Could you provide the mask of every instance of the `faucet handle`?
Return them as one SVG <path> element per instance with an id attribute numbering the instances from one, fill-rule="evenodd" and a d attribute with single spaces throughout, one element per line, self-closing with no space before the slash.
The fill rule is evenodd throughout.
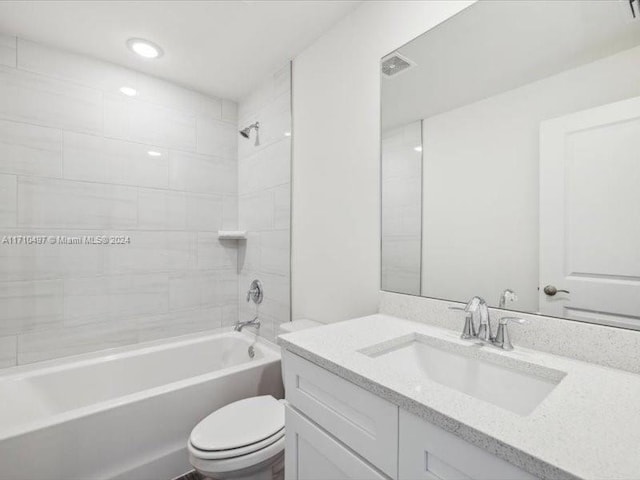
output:
<path id="1" fill-rule="evenodd" d="M 498 329 L 493 344 L 501 349 L 509 351 L 513 350 L 513 346 L 511 342 L 507 326 L 510 323 L 524 324 L 529 322 L 527 320 L 522 318 L 516 317 L 502 317 L 499 321 Z"/>
<path id="2" fill-rule="evenodd" d="M 450 310 L 461 311 L 465 312 L 465 322 L 464 326 L 463 331 L 460 337 L 462 339 L 469 339 L 476 338 L 477 336 L 474 323 L 473 318 L 472 312 L 467 312 L 464 307 L 450 306 L 448 307 Z"/>

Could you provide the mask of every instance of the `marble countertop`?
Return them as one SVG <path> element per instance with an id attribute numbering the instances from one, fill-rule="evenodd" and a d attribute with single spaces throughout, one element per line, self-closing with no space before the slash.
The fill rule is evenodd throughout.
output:
<path id="1" fill-rule="evenodd" d="M 288 350 L 459 436 L 469 442 L 541 478 L 558 479 L 640 480 L 640 375 L 630 373 L 516 346 L 514 351 L 506 352 L 487 346 L 473 346 L 470 351 L 495 363 L 506 365 L 515 362 L 530 365 L 532 371 L 549 369 L 567 373 L 560 382 L 530 414 L 520 415 L 432 381 L 414 378 L 385 365 L 360 351 L 399 337 L 416 333 L 461 345 L 470 345 L 453 331 L 381 314 L 364 317 L 283 335 L 278 338 L 279 344 Z"/>

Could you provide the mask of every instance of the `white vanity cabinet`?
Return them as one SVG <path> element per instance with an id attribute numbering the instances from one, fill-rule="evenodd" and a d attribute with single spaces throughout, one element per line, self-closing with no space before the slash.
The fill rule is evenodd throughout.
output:
<path id="1" fill-rule="evenodd" d="M 285 480 L 390 480 L 532 480 L 533 476 L 444 430 L 431 424 L 364 389 L 290 352 L 285 352 L 283 357 L 285 391 L 287 400 L 286 423 Z"/>
<path id="2" fill-rule="evenodd" d="M 536 478 L 524 471 L 467 442 L 452 434 L 405 411 L 401 410 L 399 420 L 399 479 L 424 480 L 532 480 Z"/>

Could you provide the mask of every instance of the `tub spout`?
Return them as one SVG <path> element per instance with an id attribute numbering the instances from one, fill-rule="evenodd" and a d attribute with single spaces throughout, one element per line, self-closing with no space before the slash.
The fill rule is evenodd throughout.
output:
<path id="1" fill-rule="evenodd" d="M 241 330 L 245 327 L 252 327 L 257 329 L 257 331 L 260 327 L 260 321 L 257 315 L 251 320 L 243 322 L 238 321 L 235 325 L 234 330 L 238 332 L 243 331 Z"/>

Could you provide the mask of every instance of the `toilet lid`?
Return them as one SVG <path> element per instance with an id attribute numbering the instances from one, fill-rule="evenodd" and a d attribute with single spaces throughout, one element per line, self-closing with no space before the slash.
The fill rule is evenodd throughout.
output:
<path id="1" fill-rule="evenodd" d="M 220 450 L 225 450 L 243 447 L 259 442 L 273 436 L 284 428 L 284 405 L 272 396 L 260 396 L 249 398 L 234 402 L 214 412 L 201 421 L 192 431 L 190 439 L 192 445 L 198 449 L 207 451 Z"/>

